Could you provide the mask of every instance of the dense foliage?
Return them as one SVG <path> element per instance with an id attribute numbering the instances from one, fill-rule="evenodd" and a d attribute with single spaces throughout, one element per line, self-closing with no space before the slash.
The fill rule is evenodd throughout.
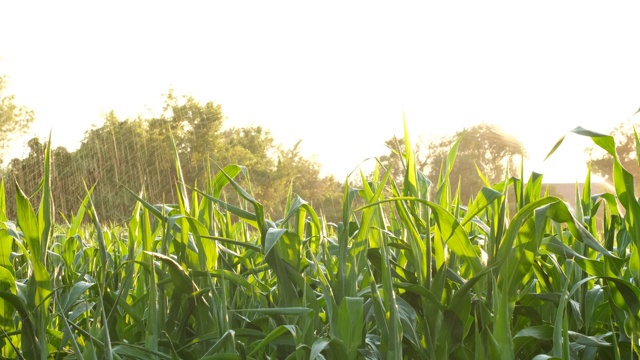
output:
<path id="1" fill-rule="evenodd" d="M 524 146 L 512 136 L 501 131 L 497 126 L 489 124 L 478 124 L 445 137 L 437 141 L 427 144 L 426 149 L 421 148 L 417 143 L 412 151 L 415 155 L 415 167 L 433 181 L 437 181 L 442 173 L 441 169 L 446 166 L 447 157 L 452 146 L 460 139 L 459 145 L 457 145 L 456 160 L 446 177 L 451 178 L 451 185 L 454 192 L 459 190 L 462 202 L 468 202 L 485 182 L 494 183 L 500 182 L 504 177 L 506 172 L 517 173 L 514 158 L 519 161 L 524 153 Z M 392 151 L 388 154 L 380 157 L 380 163 L 386 168 L 391 170 L 393 178 L 401 181 L 406 167 L 403 163 L 401 154 L 405 152 L 403 139 L 392 138 L 386 141 L 387 147 Z M 484 176 L 478 176 L 478 169 Z"/>
<path id="2" fill-rule="evenodd" d="M 576 133 L 589 136 L 614 158 L 615 193 L 591 194 L 587 177 L 583 193 L 576 192 L 578 206 L 574 209 L 556 198 L 542 195 L 541 175 L 533 174 L 524 185 L 521 174 L 478 190 L 468 205 L 451 195 L 449 180 L 445 175 L 432 183 L 436 195 L 430 199 L 427 178 L 417 170 L 410 144 L 405 143 L 406 172 L 402 183 L 396 183 L 389 172 L 377 172 L 358 189 L 344 186 L 341 221 L 335 225 L 326 222 L 304 199 L 289 193 L 283 218 L 266 218 L 263 204 L 238 182 L 247 174 L 244 168 L 232 164 L 201 180 L 194 191 L 185 185 L 180 156 L 175 156 L 177 200 L 175 204 L 151 204 L 144 193 L 129 192 L 137 202 L 126 228 L 102 226 L 91 188 L 69 222 L 55 225 L 49 147 L 44 147 L 39 206 L 35 209 L 20 188 L 16 189 L 17 222 L 7 220 L 4 185 L 0 191 L 0 354 L 5 358 L 44 359 L 310 359 L 632 359 L 640 353 L 640 206 L 635 197 L 630 174 L 619 164 L 612 137 L 575 129 Z M 455 142 L 442 172 L 449 174 L 459 142 Z M 241 200 L 231 205 L 222 193 L 232 189 Z M 603 228 L 596 228 L 596 217 L 603 219 Z M 93 226 L 81 225 L 87 215 Z"/>
<path id="3" fill-rule="evenodd" d="M 144 188 L 145 195 L 152 202 L 177 203 L 176 179 L 171 140 L 173 136 L 187 185 L 193 185 L 206 178 L 206 174 L 228 164 L 241 164 L 251 169 L 250 177 L 243 178 L 241 183 L 263 201 L 267 213 L 274 216 L 282 216 L 286 195 L 290 190 L 306 199 L 332 219 L 339 217 L 340 183 L 331 176 L 321 176 L 319 164 L 302 156 L 297 145 L 288 149 L 277 144 L 269 132 L 260 127 L 223 128 L 224 118 L 221 106 L 210 102 L 202 105 L 190 96 L 180 100 L 170 91 L 165 100 L 165 114 L 150 118 L 118 119 L 112 111 L 106 115 L 104 124 L 87 132 L 79 148 L 71 152 L 63 147 L 53 148 L 51 177 L 54 201 L 58 212 L 67 215 L 79 207 L 85 193 L 84 183 L 97 185 L 93 194 L 97 210 L 105 220 L 117 222 L 126 221 L 135 203 L 126 190 L 139 191 Z M 35 192 L 42 176 L 42 164 L 45 144 L 36 137 L 28 141 L 29 153 L 25 159 L 13 159 L 8 165 L 5 180 L 16 178 L 27 194 Z M 9 214 L 15 214 L 13 197 L 10 193 Z"/>

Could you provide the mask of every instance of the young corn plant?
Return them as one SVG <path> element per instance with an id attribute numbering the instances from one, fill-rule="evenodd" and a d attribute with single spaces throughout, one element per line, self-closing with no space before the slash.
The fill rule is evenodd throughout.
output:
<path id="1" fill-rule="evenodd" d="M 156 205 L 146 200 L 145 190 L 128 191 L 137 201 L 126 227 L 104 225 L 95 210 L 90 187 L 79 210 L 61 224 L 53 224 L 48 145 L 45 152 L 44 177 L 35 196 L 26 196 L 16 183 L 17 221 L 6 219 L 5 184 L 0 184 L 0 352 L 1 358 L 44 359 L 598 359 L 635 359 L 640 353 L 640 253 L 640 206 L 635 196 L 632 176 L 619 164 L 613 138 L 578 128 L 572 132 L 589 137 L 614 158 L 614 193 L 592 194 L 590 173 L 575 194 L 576 209 L 545 191 L 541 175 L 506 174 L 503 181 L 493 185 L 478 171 L 485 184 L 467 204 L 460 201 L 459 190 L 452 194 L 450 175 L 461 139 L 454 144 L 442 166 L 440 179 L 429 179 L 417 169 L 405 126 L 404 178 L 393 179 L 391 170 L 378 165 L 369 177 L 358 173 L 361 184 L 357 189 L 345 181 L 342 219 L 338 224 L 327 223 L 312 206 L 290 190 L 281 219 L 268 218 L 260 201 L 251 194 L 248 169 L 238 165 L 216 166 L 201 188 L 184 184 L 178 151 L 174 145 L 177 203 Z M 39 198 L 37 211 L 30 203 Z"/>

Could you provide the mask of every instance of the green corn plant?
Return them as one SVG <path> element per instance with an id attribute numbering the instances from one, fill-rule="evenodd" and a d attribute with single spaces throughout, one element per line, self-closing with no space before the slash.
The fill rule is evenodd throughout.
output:
<path id="1" fill-rule="evenodd" d="M 640 206 L 635 196 L 633 181 L 633 176 L 623 167 L 618 158 L 613 137 L 593 132 L 579 127 L 570 131 L 573 133 L 591 138 L 594 143 L 613 157 L 613 180 L 617 198 L 625 211 L 622 225 L 625 230 L 621 233 L 630 240 L 617 249 L 619 254 L 624 255 L 628 254 L 628 263 L 623 273 L 614 270 L 622 270 L 624 266 L 607 266 L 608 270 L 613 268 L 604 279 L 610 290 L 608 294 L 610 303 L 624 310 L 627 316 L 621 318 L 620 313 L 612 309 L 614 314 L 618 314 L 617 319 L 619 324 L 624 324 L 624 334 L 630 338 L 630 345 L 633 352 L 640 353 L 638 347 L 639 343 L 637 298 L 633 298 L 638 292 L 638 288 L 629 281 L 637 284 L 640 279 L 640 255 L 637 250 L 640 243 L 640 224 L 637 219 L 640 215 Z M 559 140 L 551 151 L 550 156 L 561 144 L 564 137 Z M 640 151 L 638 137 L 634 129 L 637 151 Z"/>
<path id="2" fill-rule="evenodd" d="M 46 331 L 49 321 L 49 315 L 48 308 L 51 300 L 50 296 L 52 288 L 49 274 L 46 268 L 49 243 L 51 236 L 54 209 L 51 198 L 50 175 L 50 145 L 47 145 L 44 158 L 44 176 L 40 186 L 41 200 L 37 215 L 28 200 L 16 182 L 17 227 L 21 230 L 25 247 L 23 255 L 27 257 L 29 269 L 25 293 L 17 298 L 10 292 L 2 294 L 5 301 L 10 300 L 22 316 L 21 356 L 32 359 L 46 359 L 49 351 L 49 344 Z"/>
<path id="3" fill-rule="evenodd" d="M 92 197 L 94 187 L 88 189 L 77 212 L 55 225 L 51 196 L 48 146 L 45 153 L 44 176 L 35 198 L 29 197 L 17 187 L 17 223 L 7 220 L 3 182 L 0 188 L 0 358 L 163 359 L 445 359 L 634 359 L 639 353 L 640 292 L 637 218 L 640 208 L 634 194 L 633 179 L 619 163 L 612 138 L 577 128 L 572 132 L 589 137 L 614 157 L 614 193 L 592 194 L 591 176 L 588 172 L 583 188 L 575 191 L 575 209 L 546 191 L 541 174 L 532 173 L 525 181 L 522 163 L 518 175 L 505 173 L 502 183 L 494 184 L 476 167 L 484 186 L 465 204 L 459 195 L 465 179 L 450 179 L 460 139 L 455 142 L 442 166 L 439 178 L 432 182 L 418 170 L 405 123 L 405 153 L 399 153 L 405 176 L 399 182 L 378 162 L 370 176 L 358 171 L 348 176 L 358 177 L 358 187 L 345 181 L 342 220 L 337 224 L 328 223 L 317 209 L 296 194 L 291 181 L 284 212 L 279 219 L 268 218 L 260 201 L 251 192 L 249 170 L 239 165 L 211 166 L 201 188 L 185 184 L 178 148 L 173 144 L 177 199 L 175 204 L 151 204 L 144 189 L 128 193 L 137 201 L 126 226 L 102 223 Z M 451 180 L 459 182 L 457 193 L 451 193 Z M 30 204 L 34 198 L 41 202 L 36 210 Z"/>

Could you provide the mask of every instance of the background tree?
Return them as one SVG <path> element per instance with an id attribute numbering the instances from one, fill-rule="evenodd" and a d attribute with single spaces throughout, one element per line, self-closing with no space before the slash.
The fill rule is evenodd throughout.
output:
<path id="1" fill-rule="evenodd" d="M 293 192 L 305 200 L 309 201 L 316 209 L 321 210 L 328 220 L 335 222 L 342 218 L 342 185 L 332 176 L 321 176 L 320 171 L 320 165 L 315 161 L 303 157 L 300 153 L 300 140 L 290 149 L 278 147 L 277 163 L 275 174 L 277 175 L 276 186 L 281 189 L 288 189 L 291 184 Z M 284 210 L 284 203 L 280 201 L 278 211 L 283 214 Z M 284 199 L 285 193 L 280 195 L 280 199 Z"/>
<path id="2" fill-rule="evenodd" d="M 477 172 L 476 165 L 492 184 L 503 181 L 507 168 L 512 176 L 518 174 L 512 158 L 523 153 L 524 148 L 520 141 L 510 135 L 505 133 L 495 125 L 485 124 L 479 124 L 458 132 L 451 137 L 447 137 L 437 143 L 431 143 L 428 148 L 429 157 L 428 166 L 428 177 L 435 183 L 438 179 L 441 168 L 451 147 L 459 137 L 463 136 L 459 146 L 455 163 L 450 174 L 452 193 L 457 192 L 458 182 L 462 185 L 460 192 L 462 201 L 466 202 L 481 189 L 483 183 Z"/>
<path id="3" fill-rule="evenodd" d="M 9 140 L 16 136 L 25 132 L 30 124 L 34 119 L 34 115 L 33 111 L 23 106 L 18 106 L 15 102 L 15 95 L 6 93 L 7 89 L 7 81 L 5 75 L 0 75 L 0 163 L 3 163 L 3 156 L 6 150 Z"/>
<path id="4" fill-rule="evenodd" d="M 130 214 L 135 201 L 125 188 L 137 192 L 144 189 L 146 198 L 153 203 L 173 203 L 177 202 L 175 165 L 171 137 L 175 140 L 186 184 L 205 189 L 208 169 L 215 173 L 221 167 L 231 164 L 243 165 L 249 170 L 249 177 L 236 179 L 264 205 L 266 211 L 277 220 L 283 216 L 286 199 L 292 180 L 294 192 L 328 215 L 341 213 L 327 207 L 334 206 L 339 207 L 341 195 L 340 184 L 331 176 L 321 177 L 319 164 L 300 155 L 299 144 L 290 149 L 278 145 L 269 132 L 261 127 L 231 128 L 223 130 L 224 117 L 221 106 L 212 102 L 202 104 L 191 97 L 178 98 L 170 91 L 165 97 L 165 112 L 159 117 L 118 120 L 114 112 L 106 113 L 102 127 L 95 126 L 87 132 L 79 148 L 71 153 L 64 148 L 53 149 L 52 184 L 56 209 L 66 216 L 76 211 L 85 194 L 83 179 L 90 186 L 96 184 L 93 196 L 96 209 L 103 219 L 118 222 L 126 220 Z M 41 174 L 44 149 L 43 141 L 36 138 L 29 141 L 29 157 L 12 160 L 8 167 L 9 175 L 16 178 L 25 192 L 31 194 L 36 191 Z M 232 202 L 238 200 L 235 194 L 227 200 Z"/>
<path id="5" fill-rule="evenodd" d="M 630 172 L 634 176 L 636 188 L 640 185 L 640 169 L 637 157 L 636 146 L 636 142 L 634 132 L 634 127 L 639 131 L 638 125 L 631 122 L 624 122 L 617 125 L 611 133 L 616 142 L 616 150 L 620 160 L 625 169 Z M 601 150 L 592 147 L 587 150 L 590 159 L 592 173 L 600 175 L 606 182 L 613 183 L 612 175 L 613 167 L 613 160 L 609 154 Z"/>
<path id="6" fill-rule="evenodd" d="M 459 146 L 455 163 L 450 174 L 452 193 L 457 190 L 459 179 L 463 185 L 460 192 L 462 201 L 466 202 L 479 191 L 483 183 L 476 170 L 476 164 L 491 183 L 497 183 L 504 179 L 506 168 L 515 175 L 517 170 L 510 157 L 523 153 L 523 146 L 517 139 L 503 132 L 494 125 L 480 124 L 465 130 L 459 131 L 449 137 L 445 137 L 441 141 L 428 144 L 426 152 L 417 145 L 414 150 L 418 170 L 424 172 L 434 185 L 438 181 L 441 169 L 448 153 L 452 146 L 458 138 L 463 137 Z M 399 155 L 404 153 L 404 140 L 392 138 L 385 143 L 391 149 L 390 153 L 379 158 L 384 167 L 392 166 L 393 177 L 397 180 L 401 179 L 404 173 L 404 168 Z"/>
<path id="7" fill-rule="evenodd" d="M 391 152 L 378 158 L 380 162 L 386 169 L 391 169 L 393 179 L 397 181 L 402 181 L 405 173 L 405 165 L 403 157 L 405 153 L 405 145 L 404 138 L 396 138 L 395 136 L 385 141 L 385 145 L 390 149 Z M 416 158 L 416 166 L 419 171 L 424 172 L 428 165 L 428 159 L 425 155 L 419 143 L 415 143 L 413 151 Z"/>

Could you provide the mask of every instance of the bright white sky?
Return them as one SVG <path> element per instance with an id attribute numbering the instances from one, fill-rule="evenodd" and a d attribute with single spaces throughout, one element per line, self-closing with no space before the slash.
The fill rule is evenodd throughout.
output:
<path id="1" fill-rule="evenodd" d="M 386 153 L 384 141 L 394 135 L 402 135 L 402 111 L 406 114 L 411 135 L 425 143 L 479 122 L 495 123 L 521 140 L 529 151 L 528 169 L 545 173 L 547 181 L 582 181 L 585 167 L 584 148 L 591 144 L 587 138 L 571 137 L 548 162 L 541 161 L 559 137 L 578 125 L 607 134 L 618 123 L 629 120 L 640 105 L 640 23 L 637 18 L 640 8 L 637 2 L 481 2 L 396 2 L 387 4 L 358 2 L 172 2 L 112 1 L 99 6 L 94 3 L 67 1 L 63 2 L 0 2 L 0 74 L 9 75 L 9 91 L 17 96 L 17 101 L 35 110 L 38 119 L 29 133 L 44 136 L 53 128 L 53 144 L 75 149 L 92 123 L 102 124 L 102 115 L 112 109 L 122 118 L 161 112 L 162 95 L 172 85 L 178 94 L 190 94 L 200 101 L 221 103 L 229 126 L 261 125 L 271 131 L 276 140 L 289 147 L 302 138 L 302 152 L 322 162 L 324 170 L 343 178 L 364 159 Z"/>

